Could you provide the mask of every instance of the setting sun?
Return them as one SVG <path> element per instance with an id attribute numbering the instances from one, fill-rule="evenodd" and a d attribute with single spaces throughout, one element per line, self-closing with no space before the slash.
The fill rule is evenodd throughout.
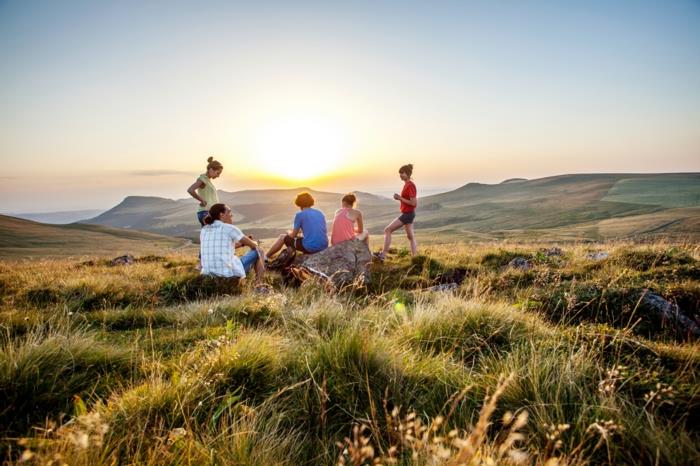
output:
<path id="1" fill-rule="evenodd" d="M 327 175 L 338 169 L 349 154 L 345 135 L 336 125 L 317 117 L 302 116 L 278 119 L 262 125 L 255 135 L 251 154 L 257 169 L 264 175 L 277 177 L 293 181 L 302 181 L 309 180 Z"/>

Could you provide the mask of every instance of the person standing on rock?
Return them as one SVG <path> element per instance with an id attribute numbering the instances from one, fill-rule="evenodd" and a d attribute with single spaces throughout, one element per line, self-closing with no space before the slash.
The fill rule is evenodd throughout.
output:
<path id="1" fill-rule="evenodd" d="M 399 175 L 404 184 L 401 194 L 394 193 L 393 198 L 400 202 L 400 209 L 401 215 L 389 224 L 384 230 L 384 245 L 382 251 L 372 254 L 377 259 L 383 262 L 391 244 L 392 238 L 392 233 L 403 226 L 410 244 L 412 257 L 417 255 L 417 244 L 414 233 L 414 228 L 415 210 L 417 206 L 417 187 L 411 179 L 413 168 L 413 164 L 407 164 L 399 168 Z"/>
<path id="2" fill-rule="evenodd" d="M 364 230 L 362 212 L 354 208 L 356 204 L 356 197 L 352 192 L 344 196 L 341 201 L 341 208 L 336 211 L 333 223 L 331 237 L 331 244 L 335 245 L 345 241 L 356 239 L 362 241 L 369 247 L 369 236 L 368 231 Z"/>
<path id="3" fill-rule="evenodd" d="M 197 179 L 186 191 L 199 202 L 199 208 L 197 214 L 197 218 L 201 226 L 204 226 L 204 219 L 208 213 L 208 210 L 214 205 L 218 203 L 218 196 L 217 191 L 212 181 L 220 176 L 223 170 L 223 165 L 212 157 L 208 157 L 207 162 L 206 173 L 200 175 Z"/>
<path id="4" fill-rule="evenodd" d="M 312 254 L 323 250 L 328 247 L 328 243 L 326 221 L 324 214 L 319 210 L 312 207 L 315 201 L 311 194 L 307 192 L 302 192 L 297 195 L 294 204 L 301 209 L 295 216 L 293 224 L 293 230 L 289 233 L 280 235 L 273 245 L 269 248 L 268 255 L 270 258 L 279 251 L 283 246 L 287 246 L 288 248 L 308 254 Z"/>

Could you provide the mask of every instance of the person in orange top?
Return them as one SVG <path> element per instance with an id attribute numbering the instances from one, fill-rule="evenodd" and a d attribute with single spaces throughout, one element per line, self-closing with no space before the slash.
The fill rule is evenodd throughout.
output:
<path id="1" fill-rule="evenodd" d="M 404 186 L 400 195 L 395 193 L 393 197 L 395 200 L 400 201 L 400 209 L 401 215 L 387 226 L 384 230 L 384 245 L 382 251 L 374 254 L 374 257 L 383 261 L 391 245 L 392 233 L 403 226 L 410 244 L 412 257 L 417 255 L 417 245 L 414 233 L 414 228 L 413 224 L 415 217 L 415 210 L 417 206 L 417 187 L 411 179 L 413 168 L 412 164 L 403 165 L 399 170 L 399 176 L 404 182 Z"/>
<path id="2" fill-rule="evenodd" d="M 369 235 L 367 231 L 363 229 L 363 221 L 362 212 L 354 208 L 356 203 L 356 196 L 351 193 L 344 195 L 341 201 L 341 208 L 336 211 L 333 223 L 331 238 L 331 244 L 335 245 L 348 240 L 356 239 L 364 242 L 369 248 Z"/>

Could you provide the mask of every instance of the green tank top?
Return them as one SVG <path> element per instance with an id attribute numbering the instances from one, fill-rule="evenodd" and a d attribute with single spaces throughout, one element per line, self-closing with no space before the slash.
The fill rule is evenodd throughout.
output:
<path id="1" fill-rule="evenodd" d="M 200 181 L 205 185 L 197 190 L 198 195 L 204 199 L 207 204 L 205 207 L 199 206 L 199 211 L 208 211 L 211 207 L 213 205 L 219 202 L 217 192 L 210 178 L 205 174 L 201 174 L 198 179 Z"/>

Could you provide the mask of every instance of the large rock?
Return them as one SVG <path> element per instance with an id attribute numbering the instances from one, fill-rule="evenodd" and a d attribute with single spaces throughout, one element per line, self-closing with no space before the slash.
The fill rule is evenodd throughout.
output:
<path id="1" fill-rule="evenodd" d="M 667 300 L 661 296 L 648 290 L 644 290 L 641 299 L 641 304 L 657 313 L 663 323 L 671 325 L 679 334 L 683 335 L 692 336 L 696 338 L 700 337 L 700 328 L 694 320 L 690 318 L 682 312 L 678 305 Z"/>
<path id="2" fill-rule="evenodd" d="M 529 270 L 533 267 L 532 263 L 528 260 L 522 257 L 516 257 L 509 262 L 508 267 L 513 268 L 520 270 Z"/>
<path id="3" fill-rule="evenodd" d="M 111 260 L 109 264 L 110 266 L 131 265 L 135 262 L 135 258 L 132 255 L 128 254 L 126 255 L 117 257 Z"/>
<path id="4" fill-rule="evenodd" d="M 314 254 L 297 255 L 292 265 L 292 269 L 300 276 L 307 274 L 318 276 L 329 281 L 334 287 L 339 288 L 351 285 L 364 285 L 370 280 L 368 266 L 371 261 L 371 254 L 365 243 L 357 240 L 348 240 Z"/>

